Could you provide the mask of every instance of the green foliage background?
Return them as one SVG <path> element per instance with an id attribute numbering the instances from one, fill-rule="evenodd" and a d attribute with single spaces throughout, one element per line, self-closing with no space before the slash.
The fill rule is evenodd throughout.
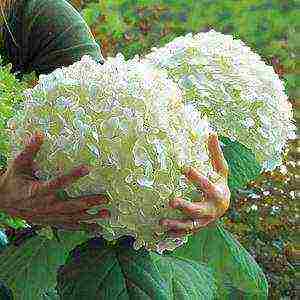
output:
<path id="1" fill-rule="evenodd" d="M 300 88 L 299 64 L 300 34 L 299 28 L 300 10 L 300 1 L 286 0 L 201 0 L 197 1 L 189 0 L 121 0 L 89 1 L 71 0 L 72 4 L 79 10 L 91 28 L 93 34 L 102 47 L 103 56 L 113 56 L 121 52 L 128 58 L 149 52 L 153 46 L 162 46 L 175 37 L 190 32 L 206 31 L 211 28 L 221 32 L 231 34 L 242 40 L 262 57 L 268 65 L 272 65 L 285 84 L 287 93 L 294 108 L 294 116 L 298 124 L 300 116 L 299 112 Z M 270 289 L 269 294 L 270 299 L 278 299 L 282 297 L 295 297 L 296 235 L 296 216 L 298 209 L 296 202 L 300 192 L 296 188 L 296 160 L 300 158 L 296 150 L 300 143 L 298 139 L 290 142 L 286 149 L 284 165 L 272 172 L 263 173 L 256 180 L 249 183 L 245 189 L 233 194 L 230 210 L 223 219 L 226 226 L 257 261 L 263 269 L 267 277 Z"/>

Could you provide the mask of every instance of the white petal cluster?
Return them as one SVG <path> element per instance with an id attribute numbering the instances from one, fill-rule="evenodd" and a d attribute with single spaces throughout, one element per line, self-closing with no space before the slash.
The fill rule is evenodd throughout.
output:
<path id="1" fill-rule="evenodd" d="M 292 106 L 285 93 L 283 84 L 271 66 L 267 66 L 256 53 L 255 53 L 240 40 L 234 40 L 231 35 L 226 35 L 212 30 L 206 33 L 190 34 L 176 38 L 161 48 L 153 48 L 151 53 L 145 56 L 145 60 L 155 66 L 168 72 L 170 78 L 177 82 L 183 93 L 184 102 L 195 104 L 201 115 L 206 117 L 219 135 L 227 136 L 232 140 L 236 140 L 252 150 L 258 161 L 263 166 L 263 170 L 272 170 L 282 164 L 282 153 L 288 139 L 294 139 L 296 127 L 293 123 Z"/>
<path id="2" fill-rule="evenodd" d="M 23 148 L 25 138 L 38 130 L 44 132 L 46 139 L 37 157 L 37 162 L 40 167 L 39 177 L 48 180 L 68 172 L 79 164 L 86 164 L 92 167 L 91 173 L 74 184 L 66 190 L 70 196 L 81 196 L 86 194 L 107 193 L 112 201 L 106 207 L 113 213 L 109 220 L 94 219 L 87 222 L 96 222 L 104 228 L 101 234 L 108 240 L 116 239 L 125 234 L 130 234 L 136 237 L 135 249 L 143 247 L 161 252 L 165 249 L 172 250 L 187 241 L 187 238 L 177 239 L 166 238 L 164 231 L 158 223 L 161 218 L 184 218 L 182 213 L 168 207 L 169 200 L 192 192 L 196 189 L 191 183 L 187 183 L 182 174 L 182 166 L 195 166 L 205 175 L 213 174 L 213 169 L 208 157 L 207 139 L 211 129 L 208 123 L 192 105 L 183 105 L 181 92 L 176 83 L 169 79 L 166 72 L 140 61 L 139 56 L 126 62 L 120 53 L 116 58 L 110 58 L 102 65 L 95 62 L 88 56 L 84 56 L 81 60 L 66 68 L 58 69 L 48 75 L 41 75 L 38 84 L 35 88 L 27 90 L 23 109 L 10 123 L 11 160 Z M 90 215 L 96 214 L 100 207 L 89 210 Z"/>

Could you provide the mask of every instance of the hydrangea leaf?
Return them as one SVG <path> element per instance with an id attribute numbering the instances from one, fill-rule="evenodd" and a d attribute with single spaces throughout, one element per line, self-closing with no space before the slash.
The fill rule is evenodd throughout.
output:
<path id="1" fill-rule="evenodd" d="M 137 252 L 128 248 L 113 248 L 113 245 L 108 245 L 105 240 L 101 239 L 92 239 L 88 243 L 76 247 L 68 258 L 65 266 L 60 269 L 58 273 L 58 284 L 57 288 L 61 298 L 74 300 L 79 299 L 151 299 L 153 298 L 160 299 L 170 299 L 166 284 L 161 278 L 156 267 L 151 261 L 149 254 L 141 250 Z"/>
<path id="2" fill-rule="evenodd" d="M 190 237 L 189 242 L 186 246 L 177 249 L 171 253 L 165 255 L 182 258 L 190 259 L 200 263 L 205 263 L 214 270 L 214 275 L 218 282 L 219 294 L 225 299 L 235 299 L 242 296 L 242 299 L 267 299 L 268 291 L 268 285 L 264 273 L 252 257 L 234 237 L 219 224 L 202 229 L 199 233 Z"/>
<path id="3" fill-rule="evenodd" d="M 203 266 L 194 262 L 177 258 L 168 257 L 164 257 L 154 252 L 149 252 L 144 249 L 135 250 L 132 248 L 133 242 L 133 238 L 123 238 L 116 243 L 107 243 L 104 239 L 96 238 L 86 243 L 75 248 L 70 254 L 65 265 L 58 271 L 58 283 L 57 290 L 63 300 L 90 299 L 161 299 L 159 300 L 184 299 L 188 300 L 195 299 L 212 299 L 216 290 L 212 276 L 204 265 Z"/>
<path id="4" fill-rule="evenodd" d="M 0 277 L 4 284 L 11 289 L 16 299 L 30 300 L 35 299 L 40 299 L 49 288 L 55 287 L 56 283 L 56 275 L 58 267 L 64 263 L 68 253 L 75 245 L 86 240 L 87 238 L 86 234 L 82 232 L 73 232 L 59 231 L 58 236 L 60 241 L 52 240 L 38 236 L 34 236 L 26 241 L 18 247 L 11 244 L 0 255 L 0 263 L 1 267 L 0 272 Z"/>
<path id="5" fill-rule="evenodd" d="M 217 286 L 211 270 L 207 265 L 187 259 L 182 259 L 158 255 L 154 252 L 149 253 L 162 275 L 168 283 L 172 291 L 172 299 L 215 299 L 217 292 Z"/>
<path id="6" fill-rule="evenodd" d="M 260 165 L 257 161 L 252 151 L 240 143 L 236 141 L 232 141 L 226 137 L 220 136 L 221 147 L 225 158 L 228 164 L 229 170 L 228 185 L 232 194 L 233 194 L 239 190 L 246 187 L 247 183 L 256 179 L 260 174 L 262 169 Z"/>

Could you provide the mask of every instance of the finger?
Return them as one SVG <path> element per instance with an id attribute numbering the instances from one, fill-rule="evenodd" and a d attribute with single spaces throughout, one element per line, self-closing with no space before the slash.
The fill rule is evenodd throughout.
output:
<path id="1" fill-rule="evenodd" d="M 180 198 L 174 198 L 176 199 L 172 199 L 169 203 L 169 206 L 174 209 L 179 209 L 184 213 L 190 217 L 193 218 L 197 218 L 201 216 L 202 212 L 202 210 L 198 202 L 191 202 L 187 200 Z"/>
<path id="2" fill-rule="evenodd" d="M 184 174 L 188 180 L 197 185 L 199 188 L 201 190 L 207 194 L 211 194 L 215 192 L 215 187 L 213 183 L 205 176 L 203 175 L 194 168 L 193 167 L 189 167 L 184 170 Z"/>
<path id="3" fill-rule="evenodd" d="M 200 230 L 208 225 L 213 222 L 213 219 L 208 219 L 204 222 L 203 220 L 203 224 L 202 226 L 197 228 L 198 229 L 191 231 L 193 232 L 182 229 L 176 230 L 170 230 L 167 232 L 167 236 L 173 238 L 179 238 L 184 237 L 188 234 L 194 234 L 200 231 Z"/>
<path id="4" fill-rule="evenodd" d="M 226 211 L 227 210 L 224 205 L 220 205 L 219 202 L 215 202 L 207 201 L 207 200 L 202 202 L 198 205 L 201 216 L 202 217 L 208 217 L 214 219 L 216 219 L 223 215 Z"/>
<path id="5" fill-rule="evenodd" d="M 167 219 L 161 219 L 159 222 L 159 224 L 169 231 L 170 230 L 189 230 L 193 228 L 193 224 L 192 220 L 188 219 L 187 220 Z"/>
<path id="6" fill-rule="evenodd" d="M 22 172 L 22 171 L 30 169 L 35 158 L 43 143 L 44 137 L 45 136 L 41 133 L 35 133 L 30 139 L 25 148 L 15 159 L 13 165 L 15 170 Z"/>
<path id="7" fill-rule="evenodd" d="M 194 219 L 194 222 L 192 219 L 182 220 L 166 219 L 162 219 L 159 223 L 169 231 L 183 231 L 188 232 L 192 230 L 192 231 L 196 231 L 200 228 L 205 226 L 213 219 L 209 218 L 205 218 L 201 219 L 200 218 L 198 219 Z M 195 224 L 196 226 L 193 225 Z"/>
<path id="8" fill-rule="evenodd" d="M 206 199 L 200 202 L 191 202 L 181 198 L 176 198 L 170 201 L 170 207 L 175 209 L 179 209 L 187 215 L 192 218 L 200 218 L 204 217 L 217 218 L 225 213 L 228 208 L 230 202 L 225 199 L 217 198 L 213 201 Z"/>
<path id="9" fill-rule="evenodd" d="M 58 200 L 53 203 L 51 207 L 48 207 L 47 213 L 67 213 L 65 214 L 75 213 L 79 211 L 87 210 L 94 206 L 104 205 L 109 203 L 109 198 L 104 195 L 92 195 L 94 196 L 89 196 L 79 197 L 74 199 L 65 201 L 60 201 Z"/>
<path id="10" fill-rule="evenodd" d="M 35 216 L 31 219 L 33 223 L 40 224 L 54 225 L 58 225 L 69 224 L 70 227 L 75 227 L 79 228 L 80 226 L 79 222 L 85 221 L 89 221 L 101 219 L 106 219 L 110 218 L 110 212 L 106 209 L 101 209 L 97 214 L 91 215 L 88 214 L 84 211 L 73 214 L 65 215 L 67 214 L 44 214 L 44 212 L 40 212 L 39 216 Z"/>
<path id="11" fill-rule="evenodd" d="M 217 134 L 213 133 L 209 135 L 208 148 L 211 155 L 211 159 L 214 170 L 218 173 L 221 174 L 226 178 L 228 178 L 229 168 L 220 145 Z"/>
<path id="12" fill-rule="evenodd" d="M 67 175 L 63 175 L 53 180 L 47 181 L 42 183 L 38 186 L 38 190 L 36 191 L 36 195 L 49 194 L 56 191 L 63 189 L 69 186 L 73 183 L 75 182 L 82 177 L 87 176 L 85 175 L 89 174 L 89 170 L 87 166 L 81 166 L 79 167 L 74 169 L 71 173 Z"/>

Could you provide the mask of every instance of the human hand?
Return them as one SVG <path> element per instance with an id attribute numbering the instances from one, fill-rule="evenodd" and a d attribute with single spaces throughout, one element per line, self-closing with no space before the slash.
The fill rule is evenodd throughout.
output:
<path id="1" fill-rule="evenodd" d="M 87 175 L 90 172 L 86 166 L 81 166 L 73 169 L 71 173 L 67 175 L 63 175 L 53 180 L 47 181 L 37 180 L 34 176 L 37 169 L 36 164 L 34 160 L 43 143 L 44 136 L 41 134 L 34 134 L 31 138 L 24 150 L 18 155 L 2 176 L 0 176 L 0 210 L 14 217 L 19 217 L 31 223 L 41 225 L 58 227 L 62 229 L 72 229 L 74 230 L 82 228 L 78 221 L 88 220 L 97 218 L 106 218 L 110 217 L 108 209 L 103 209 L 96 215 L 89 215 L 85 212 L 93 206 L 107 204 L 109 199 L 102 195 L 97 195 L 72 198 L 62 201 L 57 196 L 58 191 L 70 185 L 80 178 Z M 95 228 L 96 224 L 90 224 L 85 227 Z"/>
<path id="2" fill-rule="evenodd" d="M 224 214 L 229 207 L 230 199 L 230 191 L 227 183 L 229 170 L 228 166 L 219 143 L 217 134 L 211 134 L 209 138 L 208 147 L 214 171 L 219 175 L 219 179 L 214 183 L 204 176 L 194 168 L 187 168 L 184 173 L 187 179 L 196 184 L 203 193 L 204 196 L 202 201 L 196 202 L 192 202 L 179 198 L 172 199 L 169 204 L 171 208 L 179 209 L 189 217 L 188 219 L 161 219 L 160 224 L 166 227 L 167 231 L 169 237 L 181 237 L 189 234 L 193 234 L 199 231 L 210 223 L 216 220 Z"/>

